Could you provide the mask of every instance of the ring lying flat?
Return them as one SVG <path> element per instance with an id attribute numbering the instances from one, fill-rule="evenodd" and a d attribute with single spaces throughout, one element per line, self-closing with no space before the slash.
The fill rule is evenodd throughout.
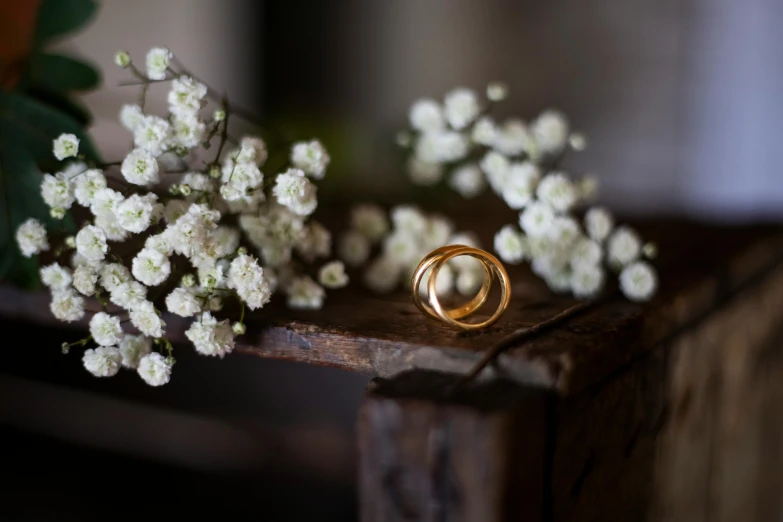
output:
<path id="1" fill-rule="evenodd" d="M 508 276 L 502 264 L 492 255 L 482 250 L 462 245 L 449 245 L 435 250 L 423 258 L 412 277 L 413 299 L 419 309 L 434 318 L 440 319 L 448 324 L 464 330 L 477 330 L 485 328 L 495 323 L 506 310 L 510 300 L 510 284 Z M 451 310 L 445 310 L 439 301 L 435 290 L 437 276 L 440 270 L 449 260 L 464 255 L 472 257 L 482 263 L 486 276 L 477 295 L 466 304 Z M 483 322 L 475 323 L 470 323 L 459 321 L 473 313 L 485 303 L 495 277 L 501 281 L 501 298 L 499 306 L 491 317 Z M 426 272 L 431 269 L 427 287 L 427 302 L 422 301 L 419 291 L 419 287 Z"/>

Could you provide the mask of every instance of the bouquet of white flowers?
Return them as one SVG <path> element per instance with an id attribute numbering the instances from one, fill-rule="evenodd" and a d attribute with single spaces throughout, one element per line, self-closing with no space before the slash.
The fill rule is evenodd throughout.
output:
<path id="1" fill-rule="evenodd" d="M 421 99 L 411 107 L 409 117 L 411 129 L 398 135 L 399 144 L 412 150 L 407 167 L 411 180 L 418 185 L 436 185 L 449 170 L 448 185 L 465 198 L 476 197 L 488 186 L 512 209 L 519 212 L 518 222 L 504 226 L 494 237 L 494 248 L 503 261 L 512 264 L 529 261 L 533 272 L 544 279 L 552 291 L 570 293 L 579 298 L 596 296 L 604 286 L 607 270 L 618 272 L 620 290 L 632 301 L 646 301 L 654 295 L 657 285 L 657 276 L 653 267 L 641 258 L 654 258 L 656 249 L 654 244 L 642 242 L 638 234 L 628 226 L 615 227 L 612 214 L 603 207 L 590 207 L 579 220 L 575 212 L 594 197 L 598 181 L 589 176 L 575 182 L 561 166 L 566 150 L 584 150 L 587 141 L 583 135 L 571 132 L 566 118 L 558 111 L 546 110 L 529 124 L 515 117 L 499 123 L 490 115 L 496 104 L 507 97 L 507 87 L 495 82 L 487 87 L 486 100 L 481 100 L 473 90 L 459 87 L 446 94 L 443 103 L 430 99 Z M 398 227 L 391 242 L 401 247 L 415 243 L 408 227 Z M 389 266 L 408 265 L 393 245 L 379 262 Z"/>
<path id="2" fill-rule="evenodd" d="M 79 231 L 53 250 L 55 261 L 40 270 L 41 280 L 52 291 L 51 312 L 60 320 L 70 322 L 85 318 L 90 298 L 101 308 L 90 312 L 89 336 L 74 343 L 63 343 L 63 351 L 93 342 L 98 346 L 84 351 L 83 364 L 92 374 L 103 377 L 115 375 L 121 367 L 135 369 L 149 385 L 167 384 L 174 361 L 162 310 L 194 320 L 185 334 L 200 354 L 222 357 L 233 350 L 235 336 L 245 333 L 244 310 L 262 308 L 278 289 L 287 295 L 288 307 L 318 309 L 326 298 L 323 286 L 336 289 L 348 283 L 341 261 L 326 262 L 318 272 L 321 285 L 306 274 L 306 267 L 331 255 L 331 234 L 310 217 L 317 207 L 317 188 L 312 180 L 323 179 L 330 158 L 318 140 L 293 143 L 287 155 L 289 164 L 273 175 L 262 173 L 269 154 L 265 141 L 256 137 L 233 138 L 229 126 L 234 112 L 227 99 L 216 99 L 214 91 L 183 69 L 175 66 L 171 52 L 157 47 L 147 53 L 145 73 L 135 66 L 127 52 L 116 53 L 116 64 L 132 72 L 141 87 L 140 103 L 123 106 L 119 120 L 133 135 L 133 148 L 122 161 L 97 166 L 79 154 L 79 138 L 65 133 L 53 142 L 54 157 L 64 162 L 62 172 L 45 175 L 40 191 L 54 218 L 62 219 L 73 206 L 85 208 L 75 218 L 86 218 Z M 30 218 L 17 229 L 16 238 L 23 256 L 30 257 L 51 249 L 44 225 Z M 169 113 L 164 117 L 144 113 L 147 89 L 155 82 L 172 82 L 168 97 Z M 240 302 L 241 315 L 232 322 L 215 317 L 229 298 Z M 201 116 L 209 102 L 218 103 L 208 119 Z M 136 334 L 124 332 L 128 321 Z"/>

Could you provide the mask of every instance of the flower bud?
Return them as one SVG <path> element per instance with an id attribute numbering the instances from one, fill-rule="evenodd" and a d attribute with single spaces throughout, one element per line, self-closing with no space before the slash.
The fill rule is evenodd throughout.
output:
<path id="1" fill-rule="evenodd" d="M 246 331 L 246 327 L 244 323 L 240 322 L 235 322 L 232 327 L 233 330 L 235 334 L 239 335 L 243 335 Z"/>
<path id="2" fill-rule="evenodd" d="M 187 196 L 189 196 L 192 192 L 192 190 L 190 186 L 186 184 L 180 184 L 179 187 L 179 191 L 182 195 Z"/>
<path id="3" fill-rule="evenodd" d="M 495 102 L 502 101 L 506 99 L 508 95 L 508 87 L 505 83 L 499 82 L 493 82 L 488 85 L 486 90 L 487 98 L 491 101 Z"/>
<path id="4" fill-rule="evenodd" d="M 69 236 L 65 238 L 65 245 L 69 248 L 76 248 L 76 243 L 75 236 Z"/>
<path id="5" fill-rule="evenodd" d="M 195 275 L 191 274 L 185 274 L 182 278 L 181 282 L 184 287 L 189 288 L 194 286 L 196 281 Z"/>
<path id="6" fill-rule="evenodd" d="M 214 287 L 214 286 L 217 282 L 216 278 L 212 275 L 206 275 L 201 281 L 201 285 L 205 290 L 209 290 Z"/>
<path id="7" fill-rule="evenodd" d="M 226 118 L 226 113 L 225 111 L 221 109 L 217 109 L 214 113 L 213 118 L 215 122 L 221 122 L 225 120 Z"/>
<path id="8" fill-rule="evenodd" d="M 115 55 L 114 60 L 116 65 L 122 68 L 126 68 L 130 66 L 131 62 L 131 58 L 128 52 L 122 51 L 118 51 Z"/>
<path id="9" fill-rule="evenodd" d="M 209 176 L 213 178 L 213 179 L 217 179 L 220 178 L 221 174 L 220 168 L 216 165 L 214 165 L 210 167 L 209 172 Z"/>
<path id="10" fill-rule="evenodd" d="M 656 244 L 652 242 L 648 242 L 643 245 L 642 250 L 643 255 L 648 259 L 654 259 L 657 257 L 658 249 Z"/>
<path id="11" fill-rule="evenodd" d="M 172 184 L 169 189 L 169 193 L 172 195 L 179 195 L 180 193 L 180 185 L 176 184 Z"/>
<path id="12" fill-rule="evenodd" d="M 55 219 L 61 220 L 65 217 L 66 211 L 64 208 L 60 207 L 55 207 L 50 210 L 50 216 Z"/>
<path id="13" fill-rule="evenodd" d="M 569 138 L 569 143 L 572 148 L 577 151 L 584 151 L 587 147 L 587 142 L 586 138 L 583 134 L 579 133 L 572 133 Z"/>
<path id="14" fill-rule="evenodd" d="M 244 247 L 239 247 L 236 252 L 237 255 L 243 255 L 247 254 L 247 249 Z"/>
<path id="15" fill-rule="evenodd" d="M 217 312 L 221 310 L 223 306 L 223 302 L 221 298 L 217 296 L 213 296 L 209 301 L 208 304 L 210 311 L 215 312 Z"/>
<path id="16" fill-rule="evenodd" d="M 68 354 L 70 350 L 70 344 L 66 342 L 63 342 L 61 346 L 61 350 L 63 354 Z"/>

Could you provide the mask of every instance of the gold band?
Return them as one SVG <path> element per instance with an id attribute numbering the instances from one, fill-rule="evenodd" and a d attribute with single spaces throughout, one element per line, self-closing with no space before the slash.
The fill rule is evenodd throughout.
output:
<path id="1" fill-rule="evenodd" d="M 510 300 L 510 284 L 508 276 L 502 264 L 492 255 L 482 250 L 462 245 L 449 245 L 435 250 L 423 258 L 412 277 L 412 285 L 413 299 L 418 308 L 434 318 L 438 318 L 451 325 L 464 330 L 476 330 L 485 328 L 497 321 L 507 308 Z M 440 270 L 449 260 L 462 255 L 467 255 L 478 260 L 484 268 L 486 276 L 478 293 L 470 302 L 452 310 L 445 310 L 439 301 L 435 290 L 437 276 Z M 484 304 L 496 275 L 501 283 L 501 298 L 499 306 L 493 315 L 485 321 L 477 323 L 466 323 L 458 320 L 471 314 Z M 422 301 L 418 290 L 425 273 L 430 269 L 431 273 L 427 285 L 427 302 Z"/>
<path id="2" fill-rule="evenodd" d="M 432 307 L 421 299 L 421 295 L 418 290 L 424 275 L 431 266 L 444 254 L 462 245 L 450 245 L 436 249 L 423 258 L 414 273 L 412 277 L 413 298 L 414 302 L 421 311 L 437 319 L 439 316 Z M 491 265 L 480 259 L 485 271 L 486 276 L 478 293 L 473 299 L 464 305 L 454 309 L 443 312 L 453 319 L 460 319 L 468 316 L 483 305 L 487 298 L 494 279 L 494 273 Z"/>

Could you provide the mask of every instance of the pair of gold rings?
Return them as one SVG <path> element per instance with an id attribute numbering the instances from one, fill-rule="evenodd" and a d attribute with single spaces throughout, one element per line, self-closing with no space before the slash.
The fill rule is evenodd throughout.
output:
<path id="1" fill-rule="evenodd" d="M 455 327 L 465 330 L 478 330 L 488 327 L 496 322 L 508 307 L 511 293 L 509 279 L 505 269 L 499 261 L 492 255 L 482 250 L 462 245 L 450 245 L 436 249 L 423 258 L 416 269 L 412 277 L 412 294 L 414 302 L 421 311 L 435 319 L 439 319 Z M 440 302 L 436 293 L 436 281 L 439 271 L 449 260 L 462 255 L 470 256 L 480 261 L 486 274 L 481 287 L 476 295 L 468 303 L 450 310 L 445 310 Z M 483 322 L 469 323 L 460 321 L 479 309 L 486 301 L 493 283 L 496 277 L 501 281 L 501 293 L 500 304 L 492 316 Z M 427 270 L 431 270 L 427 284 L 427 300 L 423 301 L 419 292 L 419 287 Z"/>

